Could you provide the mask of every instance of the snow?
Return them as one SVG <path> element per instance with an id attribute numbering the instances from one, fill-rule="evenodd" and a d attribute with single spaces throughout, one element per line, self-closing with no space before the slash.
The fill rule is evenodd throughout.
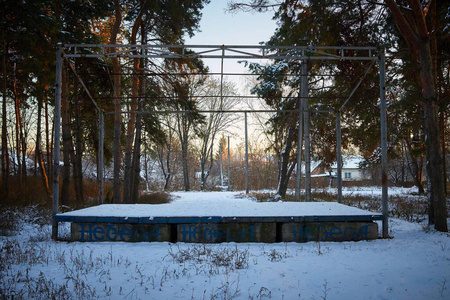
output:
<path id="1" fill-rule="evenodd" d="M 56 242 L 50 240 L 50 225 L 41 226 L 24 223 L 17 235 L 0 237 L 0 294 L 16 298 L 48 299 L 52 291 L 56 298 L 81 299 L 286 299 L 450 299 L 450 239 L 448 234 L 424 229 L 423 225 L 390 218 L 390 233 L 393 239 L 381 239 L 372 241 L 344 242 L 277 243 L 273 244 L 253 243 L 230 243 L 206 245 L 183 243 L 144 243 L 102 242 L 98 243 Z M 237 207 L 257 207 L 249 198 L 237 198 L 228 194 L 190 193 L 173 193 L 177 197 L 171 205 L 186 209 L 225 202 L 218 210 L 238 211 Z M 390 194 L 408 192 L 405 190 L 390 190 Z M 69 227 L 61 227 L 62 235 L 67 234 Z M 283 207 L 290 203 L 268 203 Z"/>
<path id="2" fill-rule="evenodd" d="M 321 160 L 316 161 L 312 160 L 310 163 L 310 170 L 311 172 L 315 170 L 318 166 L 319 167 L 322 162 Z M 305 174 L 306 167 L 306 163 L 304 162 L 302 162 L 302 165 L 301 170 L 302 174 Z M 326 175 L 324 176 L 329 176 L 329 174 L 320 174 L 321 176 Z M 311 177 L 316 176 L 317 178 L 317 175 L 311 175 Z"/>
<path id="3" fill-rule="evenodd" d="M 374 215 L 374 213 L 369 212 L 356 208 L 332 202 L 266 202 L 262 203 L 254 201 L 250 198 L 238 192 L 174 192 L 175 200 L 168 204 L 159 204 L 155 205 L 145 204 L 106 204 L 65 213 L 60 215 L 69 216 L 76 216 L 123 217 L 206 217 L 210 216 L 229 217 L 246 217 L 250 216 L 265 217 L 279 216 L 283 217 L 298 216 L 325 216 Z"/>
<path id="4" fill-rule="evenodd" d="M 343 158 L 343 169 L 359 169 L 360 167 L 360 163 L 364 161 L 364 157 L 363 156 L 355 155 L 344 155 Z M 333 169 L 337 169 L 337 163 L 335 163 L 330 167 Z"/>

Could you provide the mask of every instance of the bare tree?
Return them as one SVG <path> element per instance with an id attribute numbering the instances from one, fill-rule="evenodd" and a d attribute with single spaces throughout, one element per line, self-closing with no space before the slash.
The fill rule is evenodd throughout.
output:
<path id="1" fill-rule="evenodd" d="M 167 137 L 165 141 L 156 145 L 156 148 L 158 156 L 158 161 L 164 177 L 164 183 L 163 190 L 167 190 L 169 186 L 170 181 L 172 177 L 172 161 L 173 139 L 173 132 L 172 125 L 169 124 L 170 120 L 170 117 L 167 117 L 166 120 L 167 128 L 166 137 Z"/>
<path id="2" fill-rule="evenodd" d="M 224 82 L 221 84 L 219 80 L 209 79 L 211 80 L 206 81 L 202 90 L 201 94 L 205 96 L 199 100 L 199 108 L 202 110 L 210 111 L 205 118 L 205 122 L 198 127 L 198 153 L 200 162 L 201 174 L 200 190 L 205 189 L 207 179 L 213 166 L 214 145 L 218 134 L 225 131 L 238 117 L 221 111 L 229 110 L 235 106 L 239 98 L 229 97 L 232 96 L 236 96 L 236 87 L 230 82 Z"/>
<path id="3" fill-rule="evenodd" d="M 202 76 L 196 77 L 185 78 L 181 81 L 174 82 L 174 88 L 175 94 L 178 99 L 180 109 L 184 112 L 176 114 L 175 132 L 180 142 L 182 158 L 183 177 L 184 187 L 185 191 L 190 191 L 189 168 L 188 160 L 189 148 L 189 141 L 196 133 L 196 127 L 200 125 L 203 121 L 203 117 L 198 114 L 196 96 L 203 83 L 204 79 Z"/>

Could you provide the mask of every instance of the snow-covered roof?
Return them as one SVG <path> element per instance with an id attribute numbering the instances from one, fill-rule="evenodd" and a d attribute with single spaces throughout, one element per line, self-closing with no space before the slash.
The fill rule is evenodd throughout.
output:
<path id="1" fill-rule="evenodd" d="M 343 164 L 343 169 L 360 169 L 360 163 L 364 161 L 364 157 L 360 155 L 344 155 L 342 156 Z M 336 162 L 332 164 L 331 168 L 333 169 L 337 169 L 337 164 Z"/>
<path id="2" fill-rule="evenodd" d="M 311 172 L 315 170 L 322 162 L 322 160 L 316 160 L 318 161 L 311 160 L 310 165 L 310 170 Z M 305 174 L 305 162 L 302 162 L 302 174 Z"/>

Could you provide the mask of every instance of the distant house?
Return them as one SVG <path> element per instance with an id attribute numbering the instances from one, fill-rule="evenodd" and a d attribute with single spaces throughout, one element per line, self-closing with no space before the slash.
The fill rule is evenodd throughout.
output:
<path id="1" fill-rule="evenodd" d="M 361 163 L 364 161 L 364 157 L 359 155 L 343 155 L 342 158 L 343 163 L 342 170 L 342 181 L 356 181 L 366 179 L 368 177 L 364 175 L 360 167 Z M 337 163 L 334 163 L 331 167 L 331 171 L 334 176 L 337 176 Z"/>
<path id="2" fill-rule="evenodd" d="M 330 175 L 322 160 L 311 160 L 310 165 L 311 178 L 312 177 L 326 177 Z M 301 173 L 302 171 L 302 177 L 305 177 L 305 162 L 302 162 L 302 168 Z"/>
<path id="3" fill-rule="evenodd" d="M 360 163 L 364 161 L 364 156 L 354 155 L 343 155 L 342 158 L 343 163 L 342 170 L 342 181 L 355 181 L 362 180 L 367 178 L 363 173 L 360 167 Z M 322 160 L 317 161 L 311 161 L 311 178 L 328 177 L 337 178 L 337 163 L 335 163 L 331 166 L 331 170 L 326 167 Z M 302 169 L 302 176 L 305 177 L 305 168 L 303 162 Z"/>

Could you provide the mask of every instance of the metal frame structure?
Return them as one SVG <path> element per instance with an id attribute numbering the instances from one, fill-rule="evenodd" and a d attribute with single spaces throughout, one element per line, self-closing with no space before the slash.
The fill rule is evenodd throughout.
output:
<path id="1" fill-rule="evenodd" d="M 373 65 L 378 61 L 379 67 L 380 86 L 381 142 L 382 166 L 382 234 L 384 238 L 388 237 L 388 218 L 387 159 L 387 139 L 385 85 L 385 48 L 367 47 L 297 46 L 277 46 L 259 45 L 255 46 L 239 45 L 126 45 L 82 44 L 58 44 L 56 59 L 55 127 L 55 140 L 53 182 L 53 215 L 52 238 L 57 240 L 58 232 L 58 223 L 54 217 L 59 211 L 59 172 L 61 112 L 61 86 L 62 60 L 73 58 L 109 58 L 113 57 L 130 58 L 165 59 L 187 58 L 216 59 L 221 59 L 221 72 L 214 75 L 220 75 L 221 91 L 220 97 L 223 98 L 222 87 L 224 75 L 248 75 L 250 74 L 224 73 L 223 65 L 224 59 L 234 59 L 295 60 L 301 62 L 301 89 L 298 97 L 299 109 L 290 111 L 299 113 L 298 140 L 299 149 L 297 159 L 297 171 L 295 195 L 299 200 L 300 192 L 303 137 L 302 131 L 305 132 L 304 142 L 305 148 L 305 200 L 310 202 L 311 196 L 310 170 L 309 125 L 308 93 L 307 60 L 316 60 L 341 61 L 347 60 L 372 62 L 364 75 L 340 108 L 336 111 L 314 111 L 318 112 L 332 112 L 336 114 L 338 197 L 338 203 L 342 201 L 342 167 L 340 114 Z M 104 134 L 103 121 L 104 115 L 116 112 L 105 112 L 99 107 L 86 86 L 69 61 L 70 66 L 96 108 L 99 116 L 99 161 L 103 162 L 103 140 Z M 246 190 L 248 193 L 248 157 L 247 134 L 247 113 L 252 112 L 278 112 L 274 110 L 231 110 L 218 112 L 225 113 L 244 113 L 245 118 L 246 168 Z M 101 163 L 98 169 L 99 191 L 99 199 L 103 199 L 103 167 Z M 184 113 L 186 111 L 142 111 L 136 113 Z M 183 73 L 177 75 L 196 75 Z M 117 52 L 110 52 L 113 47 Z M 199 111 L 206 113 L 214 111 Z"/>

